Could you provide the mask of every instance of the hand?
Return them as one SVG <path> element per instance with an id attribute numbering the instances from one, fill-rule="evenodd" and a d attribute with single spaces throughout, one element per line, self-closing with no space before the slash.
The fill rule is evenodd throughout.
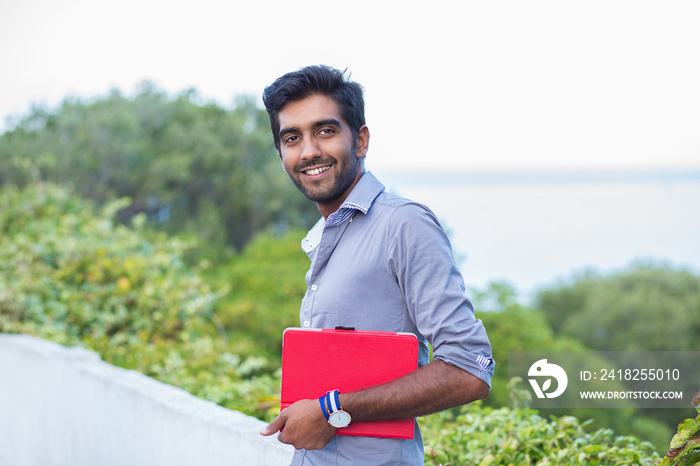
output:
<path id="1" fill-rule="evenodd" d="M 315 450 L 324 448 L 335 434 L 336 429 L 328 424 L 322 412 L 318 400 L 300 400 L 280 412 L 278 416 L 259 433 L 264 436 L 269 436 L 279 431 L 278 440 L 283 443 L 292 445 L 297 449 Z"/>

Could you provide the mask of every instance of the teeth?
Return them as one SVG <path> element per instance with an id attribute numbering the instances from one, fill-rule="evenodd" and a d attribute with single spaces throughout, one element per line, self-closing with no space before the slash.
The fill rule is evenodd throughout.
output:
<path id="1" fill-rule="evenodd" d="M 316 175 L 321 173 L 329 169 L 331 167 L 329 166 L 324 166 L 326 167 L 322 167 L 309 170 L 306 171 L 306 174 L 311 175 Z"/>

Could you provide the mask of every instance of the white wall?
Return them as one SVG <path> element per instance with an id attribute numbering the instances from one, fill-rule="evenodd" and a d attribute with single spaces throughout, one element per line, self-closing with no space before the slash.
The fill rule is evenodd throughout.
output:
<path id="1" fill-rule="evenodd" d="M 78 348 L 68 348 L 29 336 L 0 334 L 0 465 L 44 466 L 175 465 L 284 465 L 290 462 L 293 448 L 279 443 L 275 437 L 264 438 L 258 433 L 265 423 L 256 419 L 197 398 L 179 389 L 158 382 L 139 373 L 115 367 L 101 361 L 97 354 Z"/>

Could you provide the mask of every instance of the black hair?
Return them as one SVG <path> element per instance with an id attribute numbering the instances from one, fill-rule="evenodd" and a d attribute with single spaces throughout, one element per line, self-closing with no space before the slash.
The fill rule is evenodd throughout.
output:
<path id="1" fill-rule="evenodd" d="M 289 103 L 300 100 L 314 94 L 326 95 L 336 101 L 340 107 L 342 117 L 348 124 L 355 139 L 359 130 L 365 123 L 363 90 L 361 85 L 349 80 L 349 76 L 346 77 L 346 72 L 324 65 L 312 65 L 283 75 L 265 89 L 263 93 L 263 101 L 270 118 L 270 125 L 276 150 L 280 151 L 280 144 L 279 133 L 280 129 L 278 113 Z"/>

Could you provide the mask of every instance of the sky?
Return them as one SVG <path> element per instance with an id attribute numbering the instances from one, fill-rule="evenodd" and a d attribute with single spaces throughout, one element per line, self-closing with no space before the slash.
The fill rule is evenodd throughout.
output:
<path id="1" fill-rule="evenodd" d="M 260 96 L 265 86 L 284 73 L 307 65 L 321 63 L 348 70 L 365 88 L 367 121 L 371 134 L 367 168 L 412 170 L 585 168 L 700 168 L 700 1 L 586 0 L 384 2 L 363 0 L 351 2 L 274 1 L 84 0 L 0 0 L 0 131 L 28 112 L 30 105 L 56 106 L 67 96 L 94 98 L 115 87 L 132 96 L 138 82 L 149 80 L 173 95 L 194 87 L 202 98 L 230 106 L 239 93 Z"/>

